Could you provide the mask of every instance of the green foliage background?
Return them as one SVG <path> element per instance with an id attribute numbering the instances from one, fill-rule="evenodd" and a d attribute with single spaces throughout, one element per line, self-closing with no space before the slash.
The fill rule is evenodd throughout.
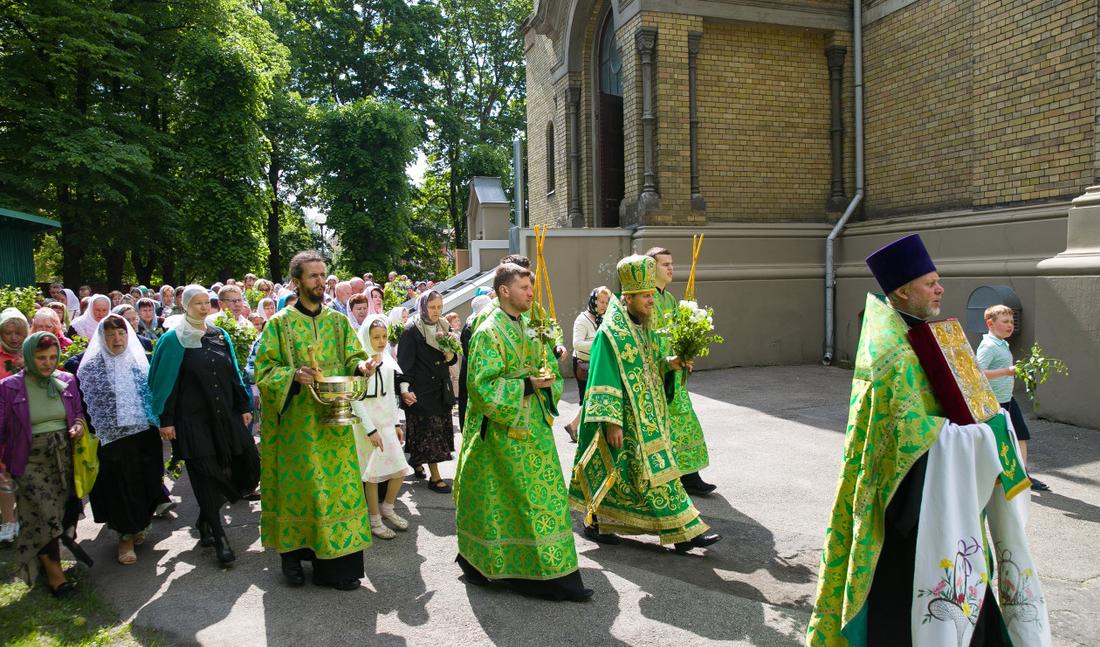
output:
<path id="1" fill-rule="evenodd" d="M 451 250 L 465 246 L 466 181 L 473 175 L 501 175 L 510 188 L 510 140 L 524 130 L 523 20 L 531 12 L 531 0 L 166 0 L 157 3 L 122 0 L 15 0 L 0 5 L 0 203 L 62 221 L 61 235 L 40 237 L 36 260 L 39 280 L 61 278 L 70 286 L 91 282 L 96 288 L 221 280 L 251 271 L 280 280 L 292 253 L 321 244 L 318 230 L 303 218 L 310 208 L 327 214 L 335 265 L 347 272 L 398 270 L 420 278 L 442 278 L 451 272 Z M 411 186 L 404 169 L 420 152 L 430 165 L 421 187 Z"/>

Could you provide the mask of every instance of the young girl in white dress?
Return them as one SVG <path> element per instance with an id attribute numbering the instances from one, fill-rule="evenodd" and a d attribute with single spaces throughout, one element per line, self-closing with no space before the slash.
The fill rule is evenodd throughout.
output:
<path id="1" fill-rule="evenodd" d="M 372 315 L 367 317 L 358 330 L 358 337 L 373 360 L 381 362 L 373 376 L 369 377 L 366 398 L 352 403 L 353 409 L 363 423 L 355 426 L 357 453 L 369 511 L 372 534 L 383 539 L 395 538 L 394 529 L 402 531 L 408 529 L 408 522 L 394 512 L 394 503 L 402 485 L 404 477 L 412 472 L 402 450 L 403 432 L 397 427 L 398 407 L 395 395 L 395 373 L 400 371 L 396 361 L 384 352 L 387 343 L 388 329 L 386 316 Z M 387 483 L 384 501 L 379 506 L 378 483 Z M 389 523 L 393 530 L 382 521 Z"/>

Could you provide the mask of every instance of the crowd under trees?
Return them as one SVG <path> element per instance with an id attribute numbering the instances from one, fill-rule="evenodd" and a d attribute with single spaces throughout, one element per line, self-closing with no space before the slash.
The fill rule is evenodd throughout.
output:
<path id="1" fill-rule="evenodd" d="M 510 142 L 524 127 L 525 78 L 521 24 L 531 9 L 531 0 L 10 0 L 0 3 L 0 205 L 60 220 L 62 232 L 43 235 L 38 255 L 65 284 L 98 283 L 109 286 L 222 280 L 251 271 L 280 279 L 292 252 L 321 243 L 304 216 L 309 208 L 328 214 L 326 225 L 336 242 L 335 268 L 349 273 L 396 271 L 435 279 L 450 273 L 442 248 L 466 247 L 466 182 L 472 175 L 499 175 L 511 186 Z M 405 170 L 420 152 L 428 157 L 423 186 L 413 186 Z"/>

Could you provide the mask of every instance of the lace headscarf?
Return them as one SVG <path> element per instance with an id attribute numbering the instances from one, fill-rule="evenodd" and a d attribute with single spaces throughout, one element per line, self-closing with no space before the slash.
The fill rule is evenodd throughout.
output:
<path id="1" fill-rule="evenodd" d="M 63 292 L 65 296 L 64 303 L 71 319 L 77 316 L 81 313 L 80 304 L 80 300 L 72 290 L 67 288 L 63 288 Z"/>
<path id="2" fill-rule="evenodd" d="M 187 313 L 188 305 L 194 297 L 203 294 L 207 294 L 207 289 L 195 283 L 184 288 L 181 304 L 184 310 L 183 318 L 175 328 L 177 337 L 182 347 L 186 349 L 201 348 L 201 340 L 206 331 L 206 321 L 192 319 Z"/>
<path id="3" fill-rule="evenodd" d="M 89 298 L 84 312 L 74 320 L 71 325 L 77 335 L 89 339 L 95 334 L 99 321 L 93 319 L 94 307 L 97 301 L 105 301 L 108 308 L 108 313 L 110 313 L 111 303 L 110 297 L 100 294 L 96 294 Z"/>
<path id="4" fill-rule="evenodd" d="M 148 385 L 149 363 L 135 331 L 121 315 L 113 314 L 101 321 L 81 360 L 77 373 L 90 421 L 101 444 L 105 445 L 111 442 L 141 432 L 160 423 L 152 413 L 151 394 Z M 106 344 L 105 325 L 108 321 L 121 322 L 127 333 L 126 347 L 116 355 L 112 353 Z"/>
<path id="5" fill-rule="evenodd" d="M 30 334 L 24 341 L 22 347 L 22 352 L 24 360 L 24 371 L 25 378 L 46 389 L 48 397 L 54 399 L 60 397 L 60 393 L 67 387 L 66 383 L 56 377 L 57 367 L 49 374 L 40 373 L 34 360 L 34 356 L 43 338 L 47 337 L 53 340 L 53 347 L 57 348 L 60 354 L 60 345 L 56 336 L 49 332 L 41 331 Z"/>
<path id="6" fill-rule="evenodd" d="M 434 321 L 428 321 L 428 304 L 431 299 L 437 297 L 442 299 L 440 293 L 434 290 L 430 290 L 418 296 L 417 305 L 417 312 L 410 323 L 418 328 L 424 337 L 427 344 L 436 350 L 443 352 L 438 343 L 437 334 L 449 332 L 449 324 L 442 316 Z"/>

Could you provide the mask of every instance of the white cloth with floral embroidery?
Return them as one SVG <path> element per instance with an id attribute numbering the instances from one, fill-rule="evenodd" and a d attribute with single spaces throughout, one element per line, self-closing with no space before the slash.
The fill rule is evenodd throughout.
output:
<path id="1" fill-rule="evenodd" d="M 990 578 L 984 545 L 983 511 L 988 515 L 990 535 L 998 567 L 999 604 L 1014 646 L 1048 647 L 1051 643 L 1047 610 L 1035 566 L 1028 547 L 1025 531 L 1030 493 L 1026 490 L 1009 501 L 998 477 L 1002 469 L 993 432 L 986 424 L 960 425 L 947 422 L 928 455 L 915 558 L 914 591 L 911 624 L 913 644 L 919 647 L 967 647 L 970 643 Z M 1009 435 L 1015 438 L 1009 421 Z"/>

